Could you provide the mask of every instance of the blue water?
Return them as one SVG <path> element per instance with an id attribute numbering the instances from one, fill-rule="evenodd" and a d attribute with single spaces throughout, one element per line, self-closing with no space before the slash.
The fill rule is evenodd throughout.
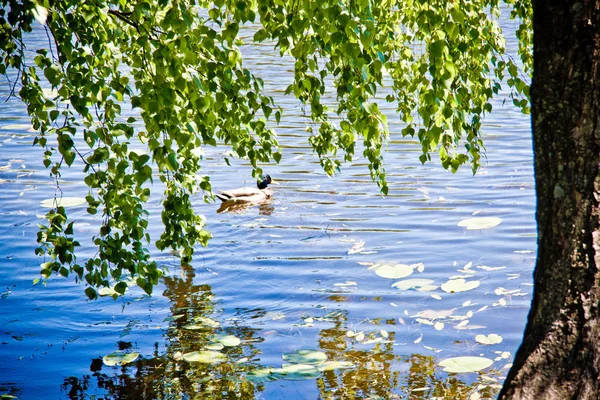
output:
<path id="1" fill-rule="evenodd" d="M 30 132 L 24 106 L 14 97 L 0 104 L 0 381 L 0 394 L 9 393 L 23 399 L 51 398 L 193 398 L 194 393 L 213 393 L 215 398 L 234 398 L 225 388 L 230 387 L 243 398 L 344 398 L 352 387 L 357 398 L 400 396 L 460 398 L 475 386 L 452 394 L 455 388 L 482 381 L 478 374 L 457 374 L 456 381 L 434 366 L 440 359 L 457 356 L 482 356 L 497 360 L 485 374 L 488 385 L 501 384 L 521 339 L 531 295 L 531 277 L 536 250 L 535 203 L 529 118 L 499 99 L 494 102 L 494 112 L 486 118 L 483 136 L 488 156 L 475 177 L 467 167 L 452 175 L 434 162 L 422 166 L 418 159 L 420 144 L 402 137 L 393 108 L 387 110 L 392 138 L 385 156 L 389 195 L 383 198 L 370 180 L 364 160 L 358 159 L 333 178 L 325 176 L 308 144 L 299 102 L 281 94 L 293 78 L 287 66 L 268 45 L 244 49 L 246 63 L 265 79 L 265 87 L 286 111 L 277 130 L 285 154 L 280 164 L 264 168 L 278 183 L 272 203 L 237 213 L 216 214 L 219 204 L 205 204 L 199 195 L 195 205 L 198 212 L 205 215 L 214 238 L 207 249 L 199 247 L 192 266 L 182 269 L 174 255 L 153 250 L 154 258 L 169 268 L 168 277 L 149 298 L 136 288 L 122 299 L 85 300 L 84 286 L 58 276 L 43 285 L 32 286 L 42 260 L 35 255 L 37 225 L 45 212 L 39 201 L 53 197 L 55 185 L 41 164 L 41 150 L 31 145 L 36 132 Z M 280 380 L 243 388 L 245 370 L 282 366 L 282 355 L 299 349 L 321 349 L 332 359 L 354 361 L 356 369 L 323 373 L 319 378 L 300 381 Z M 234 334 L 242 339 L 242 345 L 228 350 L 229 362 L 193 369 L 175 353 L 202 349 L 208 334 L 184 330 L 181 323 L 168 320 L 172 315 L 207 316 L 221 323 L 213 332 Z M 481 282 L 478 288 L 461 293 L 401 291 L 390 286 L 397 280 L 380 277 L 365 263 L 424 264 L 425 269 L 408 277 L 432 279 L 438 287 L 452 276 L 465 275 Z M 228 148 L 207 148 L 202 167 L 216 190 L 253 184 L 250 166 L 239 160 L 229 168 L 221 158 Z M 456 329 L 462 320 L 444 317 L 442 330 L 417 321 L 419 311 L 453 310 L 455 317 L 472 312 L 467 326 L 477 329 Z M 120 348 L 141 353 L 138 362 L 125 367 L 98 366 L 98 359 Z M 79 171 L 65 171 L 60 186 L 65 196 L 85 196 L 87 191 Z M 93 235 L 94 219 L 82 207 L 70 209 L 83 244 Z M 467 230 L 456 223 L 473 216 L 502 218 L 500 226 L 484 230 Z M 155 239 L 161 232 L 159 186 L 149 205 L 152 214 L 150 232 Z M 383 329 L 394 342 L 362 344 L 345 334 L 349 331 L 380 337 Z M 475 335 L 497 333 L 504 339 L 500 344 L 482 346 L 474 340 Z M 10 89 L 8 82 L 1 80 L 0 97 L 6 99 Z M 349 254 L 349 249 L 363 240 L 362 253 Z M 85 245 L 79 256 L 83 258 L 95 250 Z M 457 271 L 470 262 L 474 274 Z M 478 267 L 506 267 L 487 271 Z"/>

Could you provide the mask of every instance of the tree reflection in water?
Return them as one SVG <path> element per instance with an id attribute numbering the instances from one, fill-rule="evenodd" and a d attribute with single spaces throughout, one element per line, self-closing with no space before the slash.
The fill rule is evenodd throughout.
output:
<path id="1" fill-rule="evenodd" d="M 119 367 L 106 367 L 100 359 L 92 359 L 88 376 L 66 378 L 61 388 L 69 399 L 105 398 L 110 399 L 252 399 L 260 397 L 269 384 L 281 385 L 281 382 L 254 382 L 245 378 L 248 372 L 273 367 L 261 365 L 255 361 L 260 352 L 256 344 L 262 342 L 260 330 L 247 326 L 215 326 L 202 329 L 184 329 L 199 318 L 212 318 L 215 310 L 214 296 L 209 285 L 195 285 L 193 268 L 186 266 L 182 277 L 165 277 L 166 288 L 164 295 L 171 301 L 171 315 L 166 337 L 166 352 L 161 352 L 157 343 L 152 357 L 139 358 L 133 363 Z M 416 354 L 405 356 L 394 354 L 394 332 L 389 333 L 389 339 L 370 345 L 359 345 L 347 333 L 349 329 L 345 312 L 333 312 L 323 319 L 329 325 L 319 332 L 318 348 L 331 360 L 352 362 L 354 368 L 323 371 L 315 380 L 316 390 L 319 399 L 448 399 L 489 398 L 494 397 L 500 388 L 490 376 L 494 371 L 479 375 L 479 379 L 468 383 L 457 378 L 462 376 L 443 373 L 436 365 L 436 357 Z M 203 349 L 214 344 L 211 340 L 215 335 L 224 333 L 241 339 L 241 345 L 228 347 L 221 350 L 227 357 L 225 361 L 213 363 L 190 363 L 182 359 L 182 354 Z M 127 350 L 132 344 L 120 341 L 119 348 Z M 253 310 L 260 313 L 264 310 Z"/>

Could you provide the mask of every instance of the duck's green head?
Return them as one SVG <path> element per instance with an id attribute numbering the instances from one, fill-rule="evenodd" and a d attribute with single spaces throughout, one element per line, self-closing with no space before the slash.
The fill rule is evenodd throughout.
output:
<path id="1" fill-rule="evenodd" d="M 272 181 L 270 175 L 265 175 L 264 177 L 263 175 L 263 180 L 261 182 L 257 182 L 257 187 L 262 190 L 263 189 L 267 188 L 268 186 Z"/>

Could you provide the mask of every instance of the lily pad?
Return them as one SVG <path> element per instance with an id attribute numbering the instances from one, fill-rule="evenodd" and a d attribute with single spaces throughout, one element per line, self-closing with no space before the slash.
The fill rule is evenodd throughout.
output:
<path id="1" fill-rule="evenodd" d="M 183 329 L 194 330 L 198 330 L 210 328 L 216 328 L 220 326 L 219 322 L 207 317 L 195 317 L 193 320 L 194 323 L 188 324 L 182 327 Z"/>
<path id="2" fill-rule="evenodd" d="M 477 217 L 475 218 L 471 218 L 462 220 L 456 225 L 462 227 L 466 227 L 467 230 L 476 230 L 487 229 L 495 227 L 502 223 L 502 219 L 497 217 Z"/>
<path id="3" fill-rule="evenodd" d="M 444 372 L 461 373 L 476 372 L 487 368 L 493 364 L 493 360 L 488 358 L 482 357 L 478 357 L 466 356 L 464 357 L 457 357 L 445 359 L 439 362 L 438 365 L 444 368 Z"/>
<path id="4" fill-rule="evenodd" d="M 481 335 L 476 335 L 475 340 L 479 343 L 487 345 L 499 344 L 503 341 L 502 337 L 500 335 L 494 334 L 485 335 L 479 334 Z"/>
<path id="5" fill-rule="evenodd" d="M 282 358 L 286 361 L 296 364 L 318 364 L 322 363 L 327 360 L 327 355 L 321 351 L 304 349 L 300 349 L 293 353 L 289 353 L 283 354 Z"/>
<path id="6" fill-rule="evenodd" d="M 217 335 L 211 340 L 221 343 L 223 346 L 230 347 L 238 346 L 241 342 L 241 340 L 235 336 L 231 335 Z"/>
<path id="7" fill-rule="evenodd" d="M 196 351 L 183 354 L 183 359 L 189 362 L 196 362 L 206 364 L 213 364 L 227 360 L 224 354 L 217 351 L 207 350 L 202 351 Z"/>
<path id="8" fill-rule="evenodd" d="M 266 369 L 261 369 L 248 372 L 246 375 L 246 379 L 250 380 L 249 381 L 258 383 L 270 381 L 275 380 L 276 378 L 272 373 L 273 368 L 264 368 Z"/>
<path id="9" fill-rule="evenodd" d="M 414 272 L 413 266 L 402 264 L 394 264 L 396 265 L 388 264 L 376 265 L 375 266 L 375 273 L 379 276 L 386 278 L 393 279 L 398 279 L 406 277 L 410 275 Z"/>
<path id="10" fill-rule="evenodd" d="M 212 350 L 217 351 L 221 350 L 225 347 L 222 343 L 218 342 L 216 343 L 212 343 L 204 347 L 205 350 Z"/>
<path id="11" fill-rule="evenodd" d="M 441 289 L 448 293 L 452 293 L 468 291 L 477 288 L 480 284 L 480 282 L 476 280 L 472 281 L 467 281 L 464 279 L 460 278 L 458 279 L 452 279 L 448 281 L 441 285 Z"/>
<path id="12" fill-rule="evenodd" d="M 344 361 L 326 361 L 316 366 L 319 371 L 329 371 L 337 369 L 350 369 L 355 367 L 353 363 L 352 362 Z"/>
<path id="13" fill-rule="evenodd" d="M 401 290 L 411 290 L 411 289 L 424 292 L 427 291 L 431 291 L 437 289 L 437 285 L 431 285 L 435 282 L 430 279 L 414 278 L 416 279 L 408 279 L 396 282 L 391 286 Z"/>
<path id="14" fill-rule="evenodd" d="M 85 198 L 77 197 L 64 197 L 60 198 L 52 198 L 41 201 L 40 206 L 44 208 L 55 208 L 55 199 L 57 206 L 68 207 L 73 207 L 82 205 L 87 203 Z"/>
<path id="15" fill-rule="evenodd" d="M 103 363 L 108 366 L 112 366 L 123 365 L 128 364 L 134 361 L 139 357 L 139 353 L 136 352 L 130 353 L 113 352 L 113 353 L 107 355 L 103 357 Z"/>
<path id="16" fill-rule="evenodd" d="M 282 368 L 274 369 L 272 370 L 274 377 L 280 378 L 288 380 L 302 380 L 315 379 L 320 375 L 320 371 L 313 365 L 303 364 L 284 364 Z"/>

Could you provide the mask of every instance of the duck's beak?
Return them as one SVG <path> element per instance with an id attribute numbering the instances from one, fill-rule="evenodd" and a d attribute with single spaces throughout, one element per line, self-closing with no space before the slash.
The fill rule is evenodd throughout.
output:
<path id="1" fill-rule="evenodd" d="M 276 181 L 272 179 L 270 183 L 271 184 L 280 185 L 280 182 Z"/>

